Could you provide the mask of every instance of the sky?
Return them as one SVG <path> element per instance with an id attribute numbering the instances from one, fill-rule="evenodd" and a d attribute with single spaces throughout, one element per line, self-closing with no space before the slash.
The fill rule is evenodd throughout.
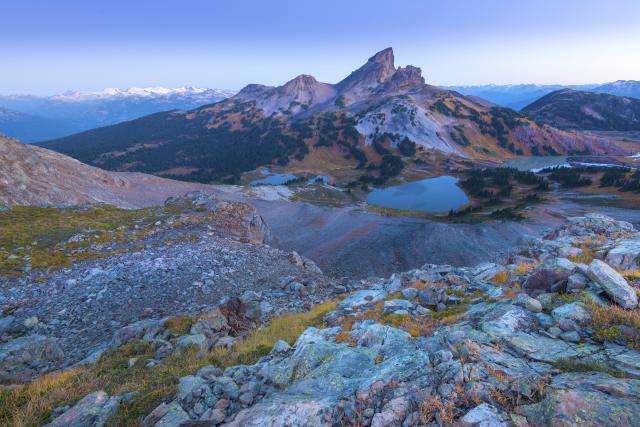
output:
<path id="1" fill-rule="evenodd" d="M 376 52 L 390 46 L 394 48 L 396 64 L 420 66 L 428 83 L 440 85 L 507 84 L 525 83 L 568 84 L 598 83 L 622 79 L 640 80 L 640 0 L 395 0 L 324 0 L 320 1 L 264 0 L 0 0 L 0 94 L 24 93 L 46 95 L 71 90 L 98 90 L 108 87 L 165 86 L 169 87 L 190 86 L 238 89 L 249 83 L 279 85 L 299 74 L 311 74 L 321 81 L 335 83 L 362 64 Z"/>

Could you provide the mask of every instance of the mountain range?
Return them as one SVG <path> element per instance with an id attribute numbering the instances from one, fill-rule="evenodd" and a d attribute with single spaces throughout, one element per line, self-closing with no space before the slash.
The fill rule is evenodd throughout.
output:
<path id="1" fill-rule="evenodd" d="M 303 172 L 329 174 L 336 180 L 370 182 L 380 182 L 401 172 L 404 166 L 434 160 L 439 155 L 463 159 L 487 159 L 498 160 L 519 155 L 567 153 L 601 153 L 616 154 L 622 152 L 606 140 L 538 125 L 524 115 L 512 110 L 495 106 L 426 83 L 419 68 L 411 66 L 395 68 L 393 50 L 388 48 L 371 57 L 364 65 L 336 84 L 323 83 L 308 75 L 301 75 L 278 87 L 251 84 L 229 99 L 188 111 L 177 110 L 158 113 L 127 122 L 41 143 L 45 147 L 64 153 L 87 163 L 112 170 L 137 171 L 206 182 L 216 179 L 226 179 L 262 166 L 285 166 Z"/>
<path id="2" fill-rule="evenodd" d="M 71 91 L 48 97 L 40 97 L 29 95 L 20 95 L 0 96 L 0 132 L 27 142 L 32 142 L 59 137 L 102 126 L 118 123 L 161 111 L 176 109 L 190 109 L 203 105 L 213 103 L 233 95 L 234 91 L 185 87 L 171 89 L 159 87 L 122 89 L 112 88 L 97 92 L 87 92 Z"/>
<path id="3" fill-rule="evenodd" d="M 451 86 L 446 87 L 447 89 L 454 90 L 465 95 L 479 97 L 501 106 L 511 108 L 518 110 L 532 103 L 538 99 L 552 92 L 564 89 L 571 89 L 579 91 L 587 91 L 599 93 L 605 93 L 618 96 L 640 98 L 640 81 L 626 80 L 621 80 L 604 84 L 566 85 L 545 85 L 529 84 L 501 85 Z"/>
<path id="4" fill-rule="evenodd" d="M 612 95 L 604 93 L 597 93 L 564 89 L 544 96 L 521 110 L 524 113 L 537 120 L 559 128 L 610 131 L 635 131 L 640 130 L 640 99 Z"/>

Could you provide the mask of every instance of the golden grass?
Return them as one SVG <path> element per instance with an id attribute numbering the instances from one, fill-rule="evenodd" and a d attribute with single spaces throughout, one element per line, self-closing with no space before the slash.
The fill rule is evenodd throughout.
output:
<path id="1" fill-rule="evenodd" d="M 139 418 L 147 414 L 163 401 L 172 397 L 176 391 L 178 378 L 194 373 L 203 366 L 214 364 L 222 368 L 242 363 L 255 363 L 258 358 L 268 353 L 276 342 L 281 339 L 291 343 L 309 326 L 320 325 L 322 316 L 336 307 L 335 300 L 314 306 L 309 312 L 286 315 L 272 319 L 271 323 L 262 328 L 253 331 L 230 350 L 217 348 L 204 355 L 198 355 L 194 349 L 171 355 L 154 368 L 146 368 L 143 363 L 137 363 L 131 368 L 128 364 L 130 357 L 137 357 L 142 361 L 153 356 L 153 350 L 150 344 L 142 341 L 128 344 L 103 356 L 95 366 L 72 369 L 43 376 L 14 390 L 0 390 L 0 426 L 36 426 L 46 422 L 55 407 L 66 404 L 72 404 L 90 392 L 102 389 L 111 395 L 137 391 L 141 394 L 129 402 L 124 403 L 108 425 L 115 426 L 137 425 Z M 187 324 L 182 317 L 178 324 L 183 326 Z"/>
<path id="2" fill-rule="evenodd" d="M 632 270 L 630 271 L 624 271 L 621 273 L 625 278 L 630 279 L 640 279 L 640 270 Z"/>
<path id="3" fill-rule="evenodd" d="M 499 285 L 507 283 L 510 277 L 510 273 L 507 271 L 502 271 L 493 276 L 492 280 L 490 281 L 494 284 Z"/>
<path id="4" fill-rule="evenodd" d="M 517 275 L 525 275 L 529 273 L 535 266 L 535 264 L 533 263 L 520 263 L 516 266 L 515 273 Z"/>
<path id="5" fill-rule="evenodd" d="M 602 341 L 614 341 L 621 337 L 621 332 L 615 325 L 622 325 L 631 327 L 640 330 L 640 309 L 636 309 L 628 310 L 616 305 L 611 305 L 601 306 L 593 302 L 587 304 L 591 314 L 591 324 L 594 330 L 594 335 L 597 340 Z M 630 337 L 628 340 L 628 346 L 636 349 L 640 349 L 640 337 Z"/>
<path id="6" fill-rule="evenodd" d="M 195 319 L 190 316 L 179 316 L 167 320 L 164 325 L 167 329 L 175 335 L 178 336 L 187 334 L 190 330 L 191 326 L 195 323 Z"/>
<path id="7" fill-rule="evenodd" d="M 582 243 L 576 246 L 583 251 L 578 255 L 572 255 L 568 257 L 569 260 L 575 263 L 590 264 L 594 259 L 598 258 L 593 249 L 597 242 L 591 239 L 587 239 Z"/>

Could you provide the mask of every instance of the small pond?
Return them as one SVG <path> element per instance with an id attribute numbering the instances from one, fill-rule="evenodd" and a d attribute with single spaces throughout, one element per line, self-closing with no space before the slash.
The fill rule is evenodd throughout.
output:
<path id="1" fill-rule="evenodd" d="M 283 185 L 290 181 L 294 180 L 298 178 L 294 175 L 288 174 L 272 174 L 272 175 L 259 179 L 255 180 L 250 183 L 251 186 L 264 185 Z M 262 173 L 264 174 L 264 170 Z"/>
<path id="2" fill-rule="evenodd" d="M 457 186 L 458 179 L 451 176 L 440 176 L 440 177 L 425 179 L 418 181 L 382 189 L 376 189 L 369 194 L 367 198 L 367 204 L 388 208 L 435 213 L 445 212 L 453 209 L 457 209 L 469 202 L 468 198 L 462 189 Z"/>

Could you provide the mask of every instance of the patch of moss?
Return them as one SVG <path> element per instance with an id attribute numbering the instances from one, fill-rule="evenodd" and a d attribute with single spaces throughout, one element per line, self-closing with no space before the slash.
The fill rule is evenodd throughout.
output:
<path id="1" fill-rule="evenodd" d="M 448 306 L 445 310 L 439 311 L 435 311 L 431 314 L 431 318 L 435 320 L 442 320 L 444 321 L 451 318 L 455 318 L 455 317 L 465 313 L 468 309 L 467 304 L 458 304 L 456 305 L 452 305 Z"/>
<path id="2" fill-rule="evenodd" d="M 195 323 L 195 319 L 190 316 L 179 316 L 167 320 L 164 325 L 168 330 L 176 336 L 185 335 L 189 333 L 191 326 Z"/>
<path id="3" fill-rule="evenodd" d="M 552 364 L 554 367 L 564 372 L 603 372 L 617 378 L 625 378 L 629 376 L 625 373 L 615 368 L 592 361 L 583 360 L 576 358 L 569 358 L 565 359 L 561 359 Z"/>

